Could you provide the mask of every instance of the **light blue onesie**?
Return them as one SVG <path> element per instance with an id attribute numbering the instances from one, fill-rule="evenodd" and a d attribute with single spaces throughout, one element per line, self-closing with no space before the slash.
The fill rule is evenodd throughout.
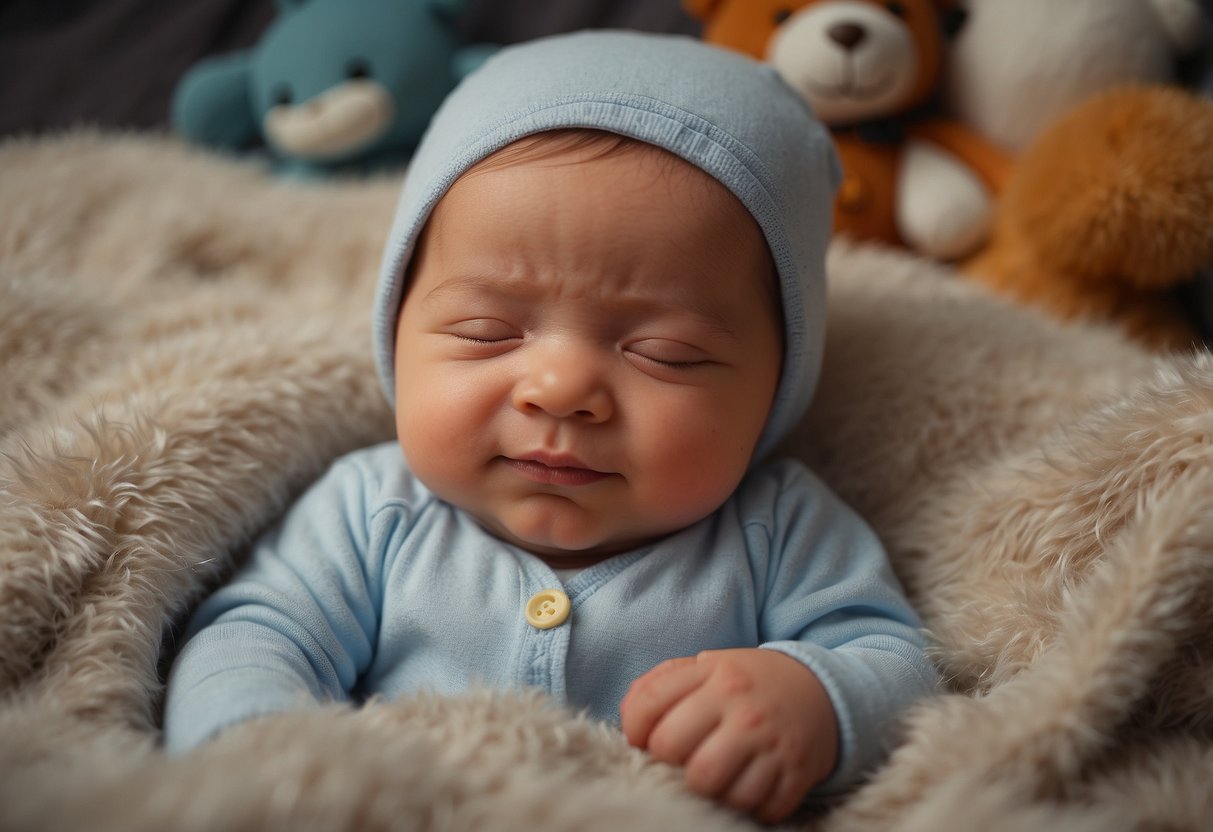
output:
<path id="1" fill-rule="evenodd" d="M 651 546 L 612 557 L 578 573 L 565 585 L 541 559 L 485 533 L 468 515 L 436 498 L 408 472 L 395 442 L 350 454 L 331 469 L 257 545 L 246 568 L 198 609 L 191 628 L 199 631 L 184 647 L 173 669 L 165 726 L 169 751 L 183 751 L 235 722 L 323 700 L 354 700 L 373 693 L 394 697 L 425 690 L 456 694 L 478 684 L 500 689 L 543 688 L 557 701 L 588 709 L 592 716 L 617 723 L 619 702 L 631 681 L 665 659 L 706 650 L 763 645 L 802 660 L 830 693 L 839 721 L 842 753 L 830 786 L 846 786 L 881 759 L 905 707 L 934 688 L 936 674 L 923 654 L 918 625 L 871 530 L 800 463 L 784 460 L 755 467 L 729 501 L 712 516 Z M 545 630 L 530 625 L 525 614 L 529 599 L 553 587 L 567 592 L 572 609 L 564 624 Z"/>
<path id="2" fill-rule="evenodd" d="M 784 327 L 783 365 L 778 388 L 748 476 L 733 496 L 711 516 L 646 548 L 612 557 L 562 581 L 541 559 L 492 537 L 461 511 L 435 498 L 408 471 L 396 443 L 356 453 L 336 464 L 256 546 L 246 569 L 199 608 L 169 679 L 165 731 L 168 749 L 182 752 L 241 720 L 327 699 L 356 700 L 371 694 L 398 696 L 425 689 L 453 694 L 477 684 L 508 689 L 536 686 L 564 703 L 617 723 L 619 702 L 631 681 L 665 659 L 717 648 L 766 646 L 803 661 L 822 681 L 838 714 L 842 752 L 825 790 L 848 787 L 880 761 L 906 708 L 938 684 L 911 611 L 872 532 L 798 462 L 760 462 L 804 415 L 819 373 L 825 316 L 824 266 L 837 168 L 827 132 L 771 67 L 690 39 L 622 33 L 583 33 L 504 49 L 460 85 L 436 115 L 410 166 L 383 259 L 373 318 L 373 342 L 383 388 L 394 402 L 395 325 L 415 244 L 433 207 L 463 172 L 493 152 L 526 135 L 568 127 L 608 130 L 662 147 L 715 177 L 733 193 L 759 224 L 777 268 Z M 537 594 L 564 591 L 572 603 L 568 619 L 546 630 L 529 624 L 524 611 Z"/>

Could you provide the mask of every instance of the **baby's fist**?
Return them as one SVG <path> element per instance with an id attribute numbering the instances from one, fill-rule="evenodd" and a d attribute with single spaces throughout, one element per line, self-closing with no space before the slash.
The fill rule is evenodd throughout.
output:
<path id="1" fill-rule="evenodd" d="M 830 774 L 838 754 L 838 735 L 834 712 L 823 686 L 804 665 L 783 653 L 762 649 L 733 649 L 703 652 L 696 656 L 668 660 L 636 680 L 621 703 L 622 727 L 629 742 L 662 762 L 684 766 L 686 783 L 691 790 L 768 822 L 780 821 L 793 811 L 811 788 Z"/>

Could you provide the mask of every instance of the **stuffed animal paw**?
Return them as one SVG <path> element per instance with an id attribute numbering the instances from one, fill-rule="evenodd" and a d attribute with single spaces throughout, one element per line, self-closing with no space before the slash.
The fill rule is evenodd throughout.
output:
<path id="1" fill-rule="evenodd" d="M 1146 344 L 1161 348 L 1190 348 L 1199 338 L 1173 293 L 1176 285 L 1213 262 L 1213 101 L 1170 87 L 1125 87 L 1102 93 L 1075 108 L 1032 143 L 1019 159 L 1000 200 L 992 239 L 984 250 L 964 266 L 966 274 L 1007 297 L 1037 307 L 1061 319 L 1109 321 Z"/>

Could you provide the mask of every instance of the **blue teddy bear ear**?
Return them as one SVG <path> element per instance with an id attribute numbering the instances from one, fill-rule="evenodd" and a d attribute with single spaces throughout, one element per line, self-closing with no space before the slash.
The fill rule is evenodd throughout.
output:
<path id="1" fill-rule="evenodd" d="M 428 7 L 430 11 L 442 19 L 449 20 L 453 20 L 469 8 L 469 0 L 424 0 L 424 5 Z"/>
<path id="2" fill-rule="evenodd" d="M 469 0 L 423 0 L 424 5 L 441 18 L 451 20 L 466 11 L 469 5 Z M 296 11 L 306 5 L 311 0 L 273 0 L 277 9 L 281 13 Z"/>

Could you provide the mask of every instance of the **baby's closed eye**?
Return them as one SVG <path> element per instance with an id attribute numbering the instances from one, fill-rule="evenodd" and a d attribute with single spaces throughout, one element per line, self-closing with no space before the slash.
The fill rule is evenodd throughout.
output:
<path id="1" fill-rule="evenodd" d="M 517 328 L 503 320 L 491 318 L 477 318 L 453 323 L 445 329 L 447 333 L 462 340 L 479 343 L 488 343 L 495 344 L 521 338 L 522 334 Z"/>
<path id="2" fill-rule="evenodd" d="M 687 343 L 675 340 L 660 338 L 648 338 L 627 344 L 625 350 L 629 355 L 645 361 L 676 368 L 690 368 L 711 363 L 711 357 L 706 351 Z"/>

